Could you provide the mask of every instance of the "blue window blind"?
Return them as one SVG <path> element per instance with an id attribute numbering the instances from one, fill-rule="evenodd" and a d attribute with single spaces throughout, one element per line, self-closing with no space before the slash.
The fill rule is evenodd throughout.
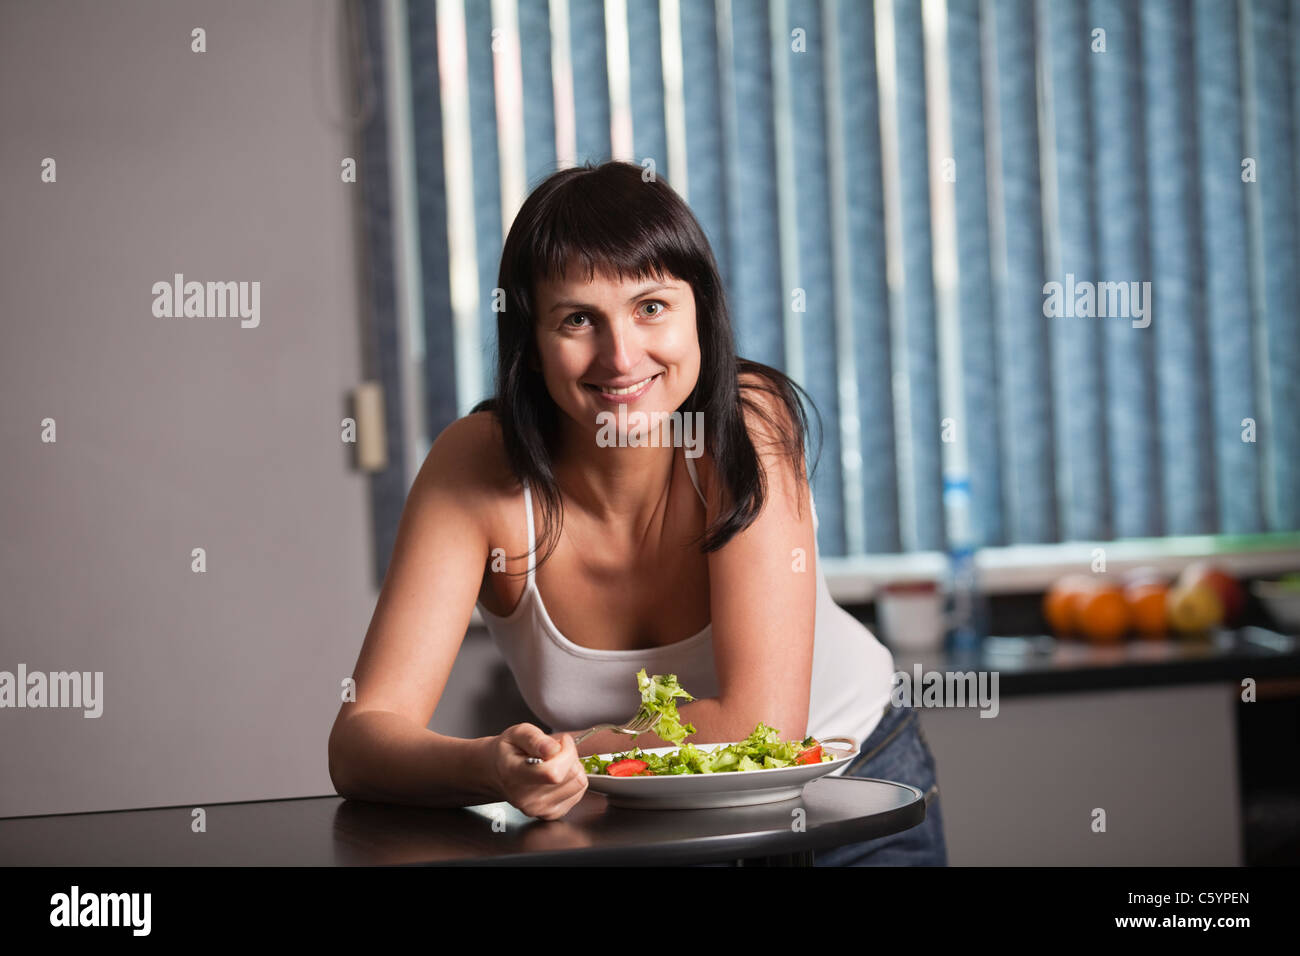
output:
<path id="1" fill-rule="evenodd" d="M 1256 397 L 1272 440 L 1263 444 L 1264 502 L 1269 530 L 1294 529 L 1300 521 L 1300 497 L 1295 494 L 1300 477 L 1300 317 L 1300 298 L 1297 294 L 1296 165 L 1293 88 L 1297 78 L 1290 54 L 1297 47 L 1300 13 L 1289 0 L 1253 0 L 1244 8 L 1248 25 L 1250 109 L 1247 114 L 1247 148 L 1258 164 L 1255 240 L 1257 270 L 1256 306 L 1263 349 L 1263 387 Z"/>
<path id="2" fill-rule="evenodd" d="M 800 300 L 784 303 L 792 321 L 787 323 L 801 360 L 796 372 L 819 411 L 825 425 L 821 434 L 820 459 L 830 466 L 816 469 L 815 498 L 831 503 L 826 533 L 819 533 L 819 544 L 827 553 L 844 554 L 847 546 L 844 513 L 844 484 L 838 364 L 840 337 L 837 326 L 829 167 L 828 92 L 826 82 L 826 30 L 821 22 L 822 4 L 813 0 L 794 0 L 786 6 L 785 28 L 778 35 L 788 37 L 793 30 L 804 31 L 786 44 L 802 50 L 776 61 L 784 64 L 789 102 L 787 140 L 792 163 L 794 215 L 782 227 L 793 230 L 794 261 L 787 267 L 795 274 L 785 277 L 785 298 L 790 300 L 792 291 Z"/>
<path id="3" fill-rule="evenodd" d="M 620 0 L 408 0 L 406 21 L 426 357 L 425 416 L 429 439 L 492 388 L 495 325 L 491 302 L 504 226 L 532 187 L 558 167 L 613 158 L 654 166 L 689 202 L 713 244 L 734 311 L 738 354 L 784 369 L 813 395 L 825 428 L 815 483 L 824 556 L 944 549 L 943 477 L 949 470 L 969 473 L 977 543 L 982 546 L 1171 535 L 1300 530 L 1300 326 L 1296 277 L 1300 12 L 1285 0 L 876 0 Z M 459 198 L 470 197 L 473 229 L 447 227 Z M 382 230 L 387 213 L 374 189 L 366 211 L 372 235 Z M 469 379 L 454 355 L 480 362 Z M 464 395 L 466 381 L 482 382 L 482 394 Z M 371 56 L 387 55 L 371 30 Z"/>
<path id="4" fill-rule="evenodd" d="M 956 0 L 948 5 L 948 60 L 953 169 L 963 187 L 955 190 L 954 214 L 961 330 L 961 390 L 966 423 L 967 450 L 974 533 L 983 544 L 1005 543 L 1001 461 L 999 451 L 1002 446 L 998 392 L 999 382 L 992 268 L 988 189 L 977 187 L 989 181 L 983 87 L 985 59 L 982 47 L 979 0 Z M 968 179 L 978 188 L 964 188 Z"/>
<path id="5" fill-rule="evenodd" d="M 1202 271 L 1199 241 L 1201 232 L 1196 187 L 1198 172 L 1194 139 L 1183 132 L 1195 128 L 1194 88 L 1191 68 L 1192 41 L 1190 15 L 1172 0 L 1143 4 L 1140 25 L 1144 45 L 1141 95 L 1146 105 L 1144 130 L 1146 161 L 1143 171 L 1149 190 L 1149 254 L 1155 313 L 1180 317 L 1180 321 L 1152 323 L 1155 372 L 1160 472 L 1159 495 L 1165 532 L 1173 534 L 1200 534 L 1212 529 L 1212 486 L 1201 477 L 1212 473 L 1209 391 L 1200 386 L 1209 376 L 1203 298 L 1198 284 Z"/>
<path id="6" fill-rule="evenodd" d="M 942 506 L 942 479 L 936 313 L 932 242 L 925 58 L 921 5 L 910 0 L 896 0 L 893 4 L 895 86 L 897 106 L 897 142 L 902 271 L 900 303 L 904 346 L 908 428 L 902 433 L 909 453 L 912 500 L 912 546 L 925 550 L 942 549 L 945 542 Z"/>

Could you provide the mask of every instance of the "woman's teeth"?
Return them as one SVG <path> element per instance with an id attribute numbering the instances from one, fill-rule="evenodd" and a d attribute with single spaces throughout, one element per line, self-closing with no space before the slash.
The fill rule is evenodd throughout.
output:
<path id="1" fill-rule="evenodd" d="M 633 393 L 644 387 L 648 383 L 657 376 L 652 376 L 644 380 L 631 386 L 624 388 L 610 388 L 594 385 L 589 385 L 589 387 L 608 394 L 617 395 L 628 394 Z"/>

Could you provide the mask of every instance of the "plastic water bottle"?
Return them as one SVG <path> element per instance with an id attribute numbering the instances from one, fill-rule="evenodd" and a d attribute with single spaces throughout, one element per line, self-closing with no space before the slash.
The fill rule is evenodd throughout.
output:
<path id="1" fill-rule="evenodd" d="M 955 474 L 944 478 L 944 504 L 948 533 L 948 556 L 949 560 L 946 607 L 948 615 L 947 649 L 952 654 L 969 655 L 978 653 L 987 627 L 987 617 L 975 567 L 975 544 L 971 521 L 971 500 L 969 480 L 964 474 Z"/>

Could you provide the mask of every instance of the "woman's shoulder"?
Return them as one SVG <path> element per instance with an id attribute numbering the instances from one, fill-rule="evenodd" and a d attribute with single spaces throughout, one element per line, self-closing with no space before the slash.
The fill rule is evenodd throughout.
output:
<path id="1" fill-rule="evenodd" d="M 741 397 L 740 408 L 750 439 L 758 455 L 759 465 L 770 479 L 772 468 L 782 469 L 787 479 L 793 475 L 793 467 L 790 462 L 788 452 L 796 432 L 796 425 L 790 407 L 772 390 L 778 386 L 767 375 L 744 369 L 737 377 Z M 720 505 L 731 497 L 719 486 L 714 458 L 706 442 L 695 464 L 706 497 L 718 496 Z"/>
<path id="2" fill-rule="evenodd" d="M 795 429 L 792 411 L 779 393 L 784 390 L 780 384 L 768 376 L 752 370 L 745 370 L 738 375 L 738 385 L 740 389 L 741 404 L 750 436 L 756 445 L 785 441 L 793 436 Z"/>
<path id="3" fill-rule="evenodd" d="M 777 468 L 789 473 L 786 477 L 794 477 L 797 473 L 793 462 L 798 461 L 800 470 L 807 468 L 803 458 L 803 429 L 797 411 L 788 404 L 799 400 L 789 385 L 753 371 L 745 371 L 738 376 L 741 387 L 741 406 L 748 433 L 765 471 Z"/>
<path id="4" fill-rule="evenodd" d="M 482 509 L 485 516 L 495 514 L 497 507 L 503 499 L 523 493 L 521 485 L 510 469 L 500 426 L 492 412 L 482 411 L 464 416 L 448 424 L 434 440 L 416 479 L 416 485 L 426 490 L 435 489 L 440 492 L 454 494 L 465 506 Z"/>

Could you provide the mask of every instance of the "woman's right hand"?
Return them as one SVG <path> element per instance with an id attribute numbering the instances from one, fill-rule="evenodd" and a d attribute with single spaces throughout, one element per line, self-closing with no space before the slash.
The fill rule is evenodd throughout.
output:
<path id="1" fill-rule="evenodd" d="M 571 735 L 565 734 L 558 740 L 531 723 L 521 723 L 508 728 L 493 739 L 493 766 L 500 791 L 509 803 L 529 816 L 549 820 L 560 819 L 581 799 L 587 788 L 587 777 Z M 536 764 L 526 763 L 529 756 L 543 757 L 543 762 Z"/>

